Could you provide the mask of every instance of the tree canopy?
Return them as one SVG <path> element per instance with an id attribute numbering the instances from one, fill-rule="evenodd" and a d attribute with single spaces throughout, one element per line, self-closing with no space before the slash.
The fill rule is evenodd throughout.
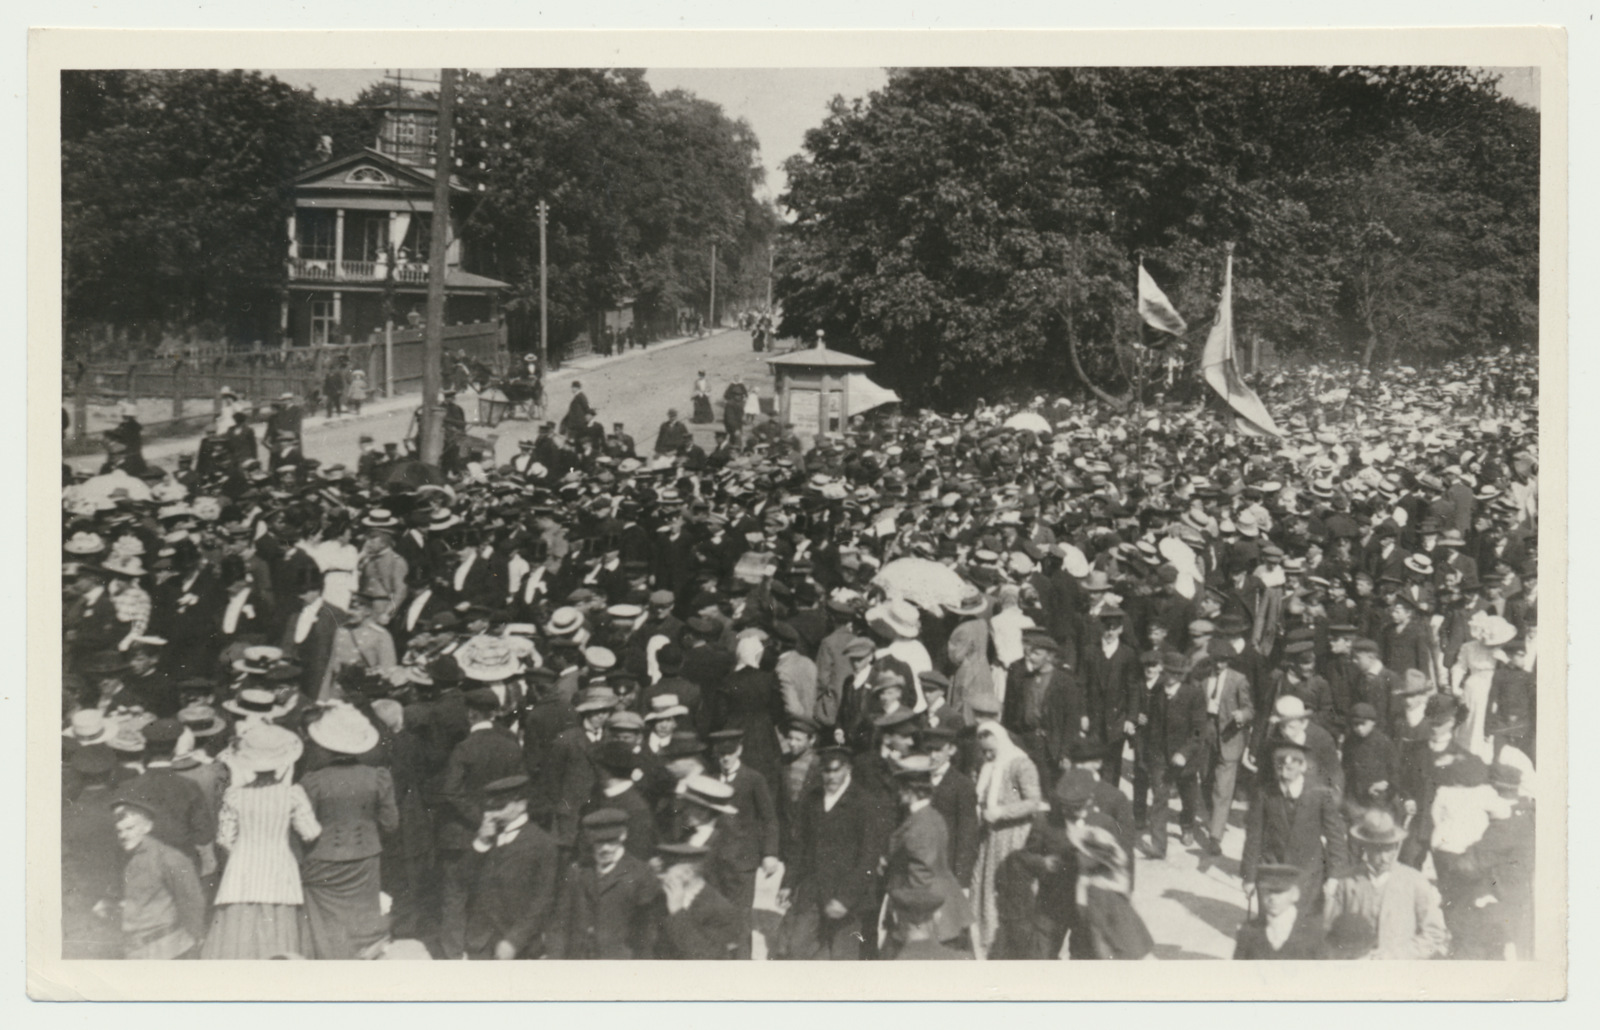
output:
<path id="1" fill-rule="evenodd" d="M 707 305 L 712 244 L 718 244 L 718 297 L 755 296 L 755 282 L 763 283 L 776 212 L 754 195 L 762 173 L 754 134 L 714 104 L 680 90 L 656 94 L 638 70 L 548 69 L 462 75 L 456 113 L 455 172 L 474 192 L 453 230 L 466 239 L 472 270 L 510 282 L 512 312 L 533 309 L 538 296 L 537 202 L 549 201 L 551 337 L 558 342 L 588 327 L 595 314 L 632 298 L 645 315 Z M 63 262 L 67 335 L 108 324 L 152 340 L 167 332 L 194 331 L 244 342 L 269 336 L 285 274 L 285 227 L 294 175 L 318 159 L 319 136 L 330 136 L 336 156 L 373 145 L 382 117 L 377 105 L 393 98 L 397 86 L 377 82 L 352 103 L 328 101 L 253 71 L 67 71 L 62 77 Z"/>
<path id="2" fill-rule="evenodd" d="M 778 284 L 786 335 L 826 330 L 829 340 L 877 359 L 884 379 L 917 399 L 960 400 L 978 389 L 1065 384 L 1068 335 L 1078 340 L 1092 379 L 1123 377 L 1115 352 L 1137 338 L 1134 263 L 1141 257 L 1190 324 L 1192 356 L 1215 306 L 1225 242 L 1235 243 L 1235 322 L 1242 337 L 1258 333 L 1280 350 L 1377 358 L 1535 344 L 1537 327 L 1538 115 L 1498 95 L 1491 77 L 1460 68 L 950 69 L 895 70 L 885 88 L 863 101 L 837 100 L 786 167 L 790 189 L 780 200 L 795 216 L 782 230 Z"/>

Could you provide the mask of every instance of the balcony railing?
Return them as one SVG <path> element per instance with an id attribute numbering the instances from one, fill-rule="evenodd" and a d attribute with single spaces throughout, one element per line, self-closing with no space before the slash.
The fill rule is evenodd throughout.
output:
<path id="1" fill-rule="evenodd" d="M 288 268 L 290 279 L 321 281 L 341 281 L 367 283 L 382 283 L 387 275 L 387 263 L 371 261 L 336 261 L 329 259 L 294 258 L 289 260 Z M 429 266 L 425 263 L 403 263 L 395 269 L 396 282 L 410 284 L 427 284 Z"/>

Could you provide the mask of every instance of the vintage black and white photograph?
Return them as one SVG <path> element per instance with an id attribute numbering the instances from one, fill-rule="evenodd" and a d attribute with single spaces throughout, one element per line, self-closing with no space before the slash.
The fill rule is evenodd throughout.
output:
<path id="1" fill-rule="evenodd" d="M 49 111 L 59 120 L 59 482 L 33 485 L 59 497 L 59 667 L 30 703 L 58 699 L 59 764 L 30 789 L 30 821 L 50 835 L 52 960 L 134 961 L 200 981 L 213 960 L 413 963 L 388 979 L 442 975 L 438 962 L 930 962 L 1069 964 L 1401 961 L 1419 983 L 1439 970 L 1565 963 L 1565 857 L 1539 848 L 1565 836 L 1565 697 L 1563 604 L 1540 617 L 1540 570 L 1564 566 L 1564 510 L 1541 537 L 1541 468 L 1564 475 L 1540 381 L 1566 340 L 1543 296 L 1541 151 L 1565 68 L 1512 63 L 1056 63 L 692 66 L 247 67 L 62 65 Z M 528 970 L 544 985 L 582 974 L 582 965 Z"/>

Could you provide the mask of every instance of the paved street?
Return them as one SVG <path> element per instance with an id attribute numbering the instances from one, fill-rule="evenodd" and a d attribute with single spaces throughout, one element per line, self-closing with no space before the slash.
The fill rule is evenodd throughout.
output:
<path id="1" fill-rule="evenodd" d="M 591 356 L 572 362 L 548 376 L 547 391 L 551 399 L 546 417 L 557 422 L 565 412 L 574 378 L 580 382 L 608 433 L 612 422 L 622 421 L 645 453 L 653 447 L 656 430 L 670 407 L 677 407 L 687 419 L 694 380 L 699 369 L 708 371 L 714 397 L 718 397 L 735 374 L 743 374 L 747 385 L 763 396 L 771 396 L 771 379 L 762 354 L 752 352 L 749 333 L 731 329 L 697 340 L 669 342 L 607 358 Z M 325 463 L 354 464 L 359 452 L 359 436 L 369 433 L 380 444 L 403 439 L 421 397 L 414 394 L 370 405 L 363 417 L 329 420 L 308 414 L 304 428 L 305 454 Z M 538 422 L 513 418 L 494 428 L 470 427 L 474 435 L 497 437 L 497 458 L 504 463 L 517 452 L 516 440 L 536 436 Z M 146 459 L 170 466 L 178 453 L 195 453 L 198 437 L 155 440 L 145 446 Z M 68 459 L 73 467 L 91 472 L 100 466 L 103 454 Z M 469 393 L 457 398 L 471 420 L 477 417 L 477 399 Z M 710 447 L 710 427 L 701 427 L 703 442 Z"/>

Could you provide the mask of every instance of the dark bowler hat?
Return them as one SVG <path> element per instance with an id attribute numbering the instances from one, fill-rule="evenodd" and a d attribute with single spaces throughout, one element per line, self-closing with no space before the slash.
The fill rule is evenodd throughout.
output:
<path id="1" fill-rule="evenodd" d="M 1225 636 L 1235 636 L 1242 635 L 1249 631 L 1249 624 L 1243 617 L 1236 614 L 1228 614 L 1219 618 L 1216 622 L 1218 633 Z"/>
<path id="2" fill-rule="evenodd" d="M 612 808 L 603 808 L 584 816 L 581 821 L 582 827 L 592 842 L 607 842 L 621 839 L 625 832 L 628 818 L 625 812 Z"/>
<path id="3" fill-rule="evenodd" d="M 1175 651 L 1167 651 L 1161 654 L 1160 662 L 1165 672 L 1176 675 L 1184 673 L 1187 668 L 1187 660 L 1185 656 Z"/>
<path id="4" fill-rule="evenodd" d="M 1377 718 L 1376 710 L 1370 703 L 1360 702 L 1352 707 L 1350 717 L 1352 722 L 1363 721 L 1369 721 L 1376 722 Z"/>
<path id="5" fill-rule="evenodd" d="M 955 742 L 959 735 L 957 728 L 949 725 L 942 725 L 921 729 L 917 735 L 918 744 L 923 747 L 934 746 Z"/>
<path id="6" fill-rule="evenodd" d="M 911 732 L 910 724 L 917 718 L 916 713 L 910 709 L 902 707 L 894 712 L 883 715 L 874 719 L 873 723 L 875 727 L 886 731 L 906 733 Z"/>
<path id="7" fill-rule="evenodd" d="M 709 736 L 713 750 L 718 753 L 729 753 L 743 745 L 744 731 L 740 729 L 724 729 L 712 732 Z"/>
<path id="8" fill-rule="evenodd" d="M 516 774 L 489 782 L 481 789 L 485 802 L 502 803 L 523 798 L 531 778 L 525 774 Z"/>
<path id="9" fill-rule="evenodd" d="M 594 750 L 594 760 L 597 765 L 608 772 L 625 776 L 630 775 L 638 765 L 638 757 L 630 746 L 618 740 L 605 740 Z"/>
<path id="10" fill-rule="evenodd" d="M 703 755 L 707 747 L 694 732 L 675 732 L 666 746 L 658 753 L 663 760 L 670 760 L 678 758 Z"/>
<path id="11" fill-rule="evenodd" d="M 463 695 L 463 700 L 467 707 L 476 711 L 497 711 L 501 706 L 500 697 L 488 686 L 467 691 Z"/>
<path id="12" fill-rule="evenodd" d="M 1300 881 L 1301 871 L 1298 867 L 1288 864 L 1266 863 L 1258 866 L 1256 872 L 1256 885 L 1260 891 L 1274 893 L 1287 890 L 1298 885 Z"/>
<path id="13" fill-rule="evenodd" d="M 849 765 L 853 759 L 853 755 L 850 749 L 842 745 L 830 744 L 816 749 L 815 753 L 820 764 L 825 766 L 836 758 L 844 764 Z"/>

